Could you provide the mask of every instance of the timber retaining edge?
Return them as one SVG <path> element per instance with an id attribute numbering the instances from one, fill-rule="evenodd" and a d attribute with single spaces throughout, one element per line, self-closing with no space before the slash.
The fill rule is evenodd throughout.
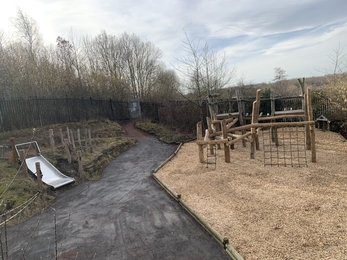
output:
<path id="1" fill-rule="evenodd" d="M 157 172 L 177 154 L 183 144 L 184 143 L 180 143 L 180 144 L 173 154 L 168 157 L 163 163 L 153 170 L 152 175 L 156 182 L 172 197 L 203 227 L 219 244 L 223 246 L 229 256 L 234 260 L 244 260 L 244 259 L 229 242 L 229 239 L 224 237 L 217 231 L 204 219 L 196 212 L 192 209 L 190 205 L 182 199 L 181 195 L 172 190 L 161 178 L 156 175 Z"/>

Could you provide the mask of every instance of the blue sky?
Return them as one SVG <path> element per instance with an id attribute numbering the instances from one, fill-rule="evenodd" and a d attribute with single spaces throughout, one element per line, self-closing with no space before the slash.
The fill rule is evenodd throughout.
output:
<path id="1" fill-rule="evenodd" d="M 247 82 L 259 83 L 264 82 L 270 82 L 274 77 L 274 67 L 281 67 L 285 70 L 289 78 L 297 78 L 323 75 L 331 69 L 329 56 L 337 46 L 347 44 L 347 0 L 292 0 L 288 1 L 272 0 L 125 0 L 11 0 L 1 4 L 0 15 L 0 29 L 8 36 L 13 32 L 9 19 L 16 16 L 17 6 L 25 13 L 33 18 L 38 24 L 45 43 L 54 43 L 58 35 L 68 39 L 72 28 L 76 36 L 95 36 L 104 30 L 109 34 L 120 35 L 124 32 L 137 34 L 142 40 L 150 41 L 163 52 L 163 60 L 169 68 L 177 62 L 176 58 L 185 56 L 182 43 L 185 38 L 185 31 L 191 39 L 201 40 L 216 50 L 226 54 L 231 65 L 237 66 L 237 78 L 243 76 Z"/>

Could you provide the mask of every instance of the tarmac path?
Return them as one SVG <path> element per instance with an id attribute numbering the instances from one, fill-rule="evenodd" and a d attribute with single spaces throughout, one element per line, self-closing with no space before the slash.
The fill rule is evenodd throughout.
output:
<path id="1" fill-rule="evenodd" d="M 230 259 L 220 245 L 174 200 L 157 184 L 151 176 L 151 172 L 175 151 L 176 146 L 164 144 L 155 138 L 142 133 L 134 133 L 138 140 L 134 147 L 120 155 L 109 165 L 105 169 L 100 180 L 93 182 L 87 182 L 59 193 L 53 206 L 45 211 L 40 215 L 34 217 L 23 223 L 7 229 L 7 237 L 8 259 L 57 259 L 76 259 L 98 259 L 103 260 L 110 259 L 200 259 Z M 136 131 L 130 125 L 125 125 L 126 130 L 130 136 L 130 131 Z"/>

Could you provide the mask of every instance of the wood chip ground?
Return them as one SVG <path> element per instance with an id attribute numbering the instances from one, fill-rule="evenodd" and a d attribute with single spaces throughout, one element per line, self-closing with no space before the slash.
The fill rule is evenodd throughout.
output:
<path id="1" fill-rule="evenodd" d="M 207 169 L 205 164 L 199 163 L 198 145 L 194 142 L 184 144 L 177 155 L 158 172 L 158 176 L 164 180 L 172 189 L 178 193 L 224 237 L 228 237 L 230 242 L 246 260 L 261 259 L 347 259 L 347 142 L 341 135 L 332 132 L 316 130 L 317 163 L 310 163 L 311 152 L 306 150 L 307 160 L 307 167 L 278 167 L 264 166 L 263 146 L 255 154 L 255 159 L 250 159 L 250 149 L 249 142 L 245 149 L 241 143 L 237 143 L 231 153 L 231 163 L 224 163 L 224 149 L 217 150 L 217 159 L 216 168 L 211 164 Z"/>

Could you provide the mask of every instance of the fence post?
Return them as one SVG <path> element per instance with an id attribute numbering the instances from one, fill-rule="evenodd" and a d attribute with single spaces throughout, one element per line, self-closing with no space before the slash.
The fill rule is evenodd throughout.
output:
<path id="1" fill-rule="evenodd" d="M 73 130 L 70 129 L 71 138 L 71 142 L 72 144 L 73 150 L 77 150 L 76 149 L 73 133 Z"/>
<path id="2" fill-rule="evenodd" d="M 78 172 L 81 179 L 83 176 L 83 167 L 82 158 L 82 154 L 81 150 L 79 150 L 77 151 L 78 161 Z"/>
<path id="3" fill-rule="evenodd" d="M 11 137 L 10 139 L 12 150 L 12 160 L 14 164 L 17 164 L 18 163 L 18 159 L 15 148 L 15 141 L 14 137 Z"/>
<path id="4" fill-rule="evenodd" d="M 63 147 L 64 145 L 64 138 L 62 128 L 60 128 L 60 136 Z"/>
<path id="5" fill-rule="evenodd" d="M 40 162 L 37 162 L 35 163 L 36 169 L 37 178 L 39 190 L 41 191 L 43 190 L 42 175 L 41 169 L 40 166 Z"/>
<path id="6" fill-rule="evenodd" d="M 49 129 L 49 134 L 50 146 L 51 152 L 54 152 L 55 150 L 55 145 L 53 133 L 53 129 Z"/>
<path id="7" fill-rule="evenodd" d="M 90 148 L 90 152 L 93 153 L 92 141 L 91 134 L 91 129 L 88 129 L 89 142 Z"/>
<path id="8" fill-rule="evenodd" d="M 81 140 L 80 133 L 80 129 L 77 129 L 77 135 L 79 147 L 80 151 L 82 149 Z"/>
<path id="9" fill-rule="evenodd" d="M 66 127 L 67 135 L 69 144 L 71 144 L 71 140 L 70 135 L 69 127 Z"/>
<path id="10" fill-rule="evenodd" d="M 26 177 L 28 176 L 28 170 L 27 166 L 26 161 L 25 162 L 26 157 L 25 153 L 23 149 L 22 149 L 19 151 L 20 155 L 20 159 L 22 163 L 22 168 L 23 172 Z"/>
<path id="11" fill-rule="evenodd" d="M 71 164 L 71 154 L 69 148 L 69 143 L 68 139 L 64 139 L 64 146 L 67 157 L 68 163 Z"/>

